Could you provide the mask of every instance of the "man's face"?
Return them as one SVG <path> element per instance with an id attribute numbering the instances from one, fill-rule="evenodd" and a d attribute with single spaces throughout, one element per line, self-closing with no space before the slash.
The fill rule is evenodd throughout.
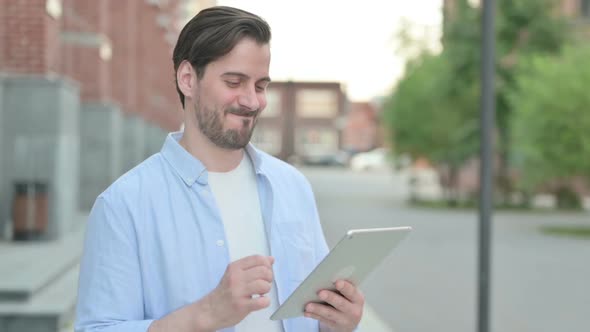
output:
<path id="1" fill-rule="evenodd" d="M 266 107 L 266 88 L 269 82 L 270 49 L 268 44 L 260 45 L 250 38 L 244 38 L 233 48 L 231 52 L 207 65 L 203 76 L 196 84 L 196 95 L 194 107 L 196 118 L 200 131 L 212 142 L 219 147 L 227 149 L 240 149 L 246 146 L 249 142 L 259 114 Z"/>

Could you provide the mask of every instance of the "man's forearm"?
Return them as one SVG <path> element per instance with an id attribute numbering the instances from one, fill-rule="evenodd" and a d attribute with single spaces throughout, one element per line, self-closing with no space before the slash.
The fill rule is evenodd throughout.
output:
<path id="1" fill-rule="evenodd" d="M 209 311 L 206 297 L 199 301 L 192 303 L 173 312 L 160 319 L 154 321 L 150 326 L 148 332 L 214 332 L 216 329 L 209 318 Z"/>

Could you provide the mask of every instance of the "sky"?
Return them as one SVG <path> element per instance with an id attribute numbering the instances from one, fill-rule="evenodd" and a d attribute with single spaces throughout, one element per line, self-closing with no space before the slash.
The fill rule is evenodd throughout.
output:
<path id="1" fill-rule="evenodd" d="M 443 0 L 415 0 L 411 1 L 377 0 L 345 1 L 326 0 L 218 0 L 218 4 L 238 7 L 263 17 L 272 28 L 270 76 L 275 81 L 291 80 L 296 81 L 338 81 L 342 83 L 349 98 L 353 101 L 369 101 L 376 97 L 389 94 L 397 81 L 402 76 L 405 59 L 399 51 L 395 38 L 404 20 L 409 21 L 417 38 L 426 39 L 431 48 L 435 49 L 439 48 L 438 41 L 442 19 L 441 6 Z"/>

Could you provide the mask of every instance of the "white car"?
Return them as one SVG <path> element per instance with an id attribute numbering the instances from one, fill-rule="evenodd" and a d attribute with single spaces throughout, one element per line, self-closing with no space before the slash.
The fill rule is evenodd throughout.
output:
<path id="1" fill-rule="evenodd" d="M 356 171 L 377 170 L 386 170 L 390 167 L 388 159 L 388 153 L 386 149 L 382 148 L 378 148 L 364 153 L 359 153 L 353 156 L 350 161 L 350 165 L 351 169 Z"/>
<path id="2" fill-rule="evenodd" d="M 435 201 L 443 199 L 443 189 L 440 183 L 439 175 L 435 169 L 430 167 L 428 168 L 411 168 L 409 171 L 409 185 L 410 197 L 413 199 L 431 201 Z"/>

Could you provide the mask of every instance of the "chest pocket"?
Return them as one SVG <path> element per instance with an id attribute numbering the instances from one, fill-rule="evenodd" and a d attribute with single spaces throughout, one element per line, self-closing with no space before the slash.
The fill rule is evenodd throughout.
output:
<path id="1" fill-rule="evenodd" d="M 306 230 L 305 225 L 301 222 L 292 221 L 294 222 L 286 222 L 277 224 L 277 227 L 281 242 L 284 248 L 285 255 L 288 261 L 289 278 L 293 281 L 301 282 L 312 271 L 316 264 L 316 260 L 313 239 L 313 234 Z"/>

